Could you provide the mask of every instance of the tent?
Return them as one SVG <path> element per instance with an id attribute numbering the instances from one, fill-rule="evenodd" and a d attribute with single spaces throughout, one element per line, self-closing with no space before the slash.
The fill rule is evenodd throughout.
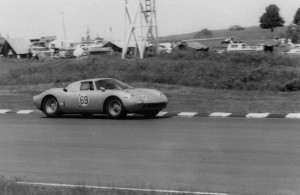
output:
<path id="1" fill-rule="evenodd" d="M 30 43 L 25 40 L 26 39 L 20 38 L 15 38 L 11 39 L 6 39 L 1 50 L 1 54 L 4 56 L 9 57 L 18 56 L 23 57 L 27 57 L 27 56 L 29 53 L 30 47 Z"/>

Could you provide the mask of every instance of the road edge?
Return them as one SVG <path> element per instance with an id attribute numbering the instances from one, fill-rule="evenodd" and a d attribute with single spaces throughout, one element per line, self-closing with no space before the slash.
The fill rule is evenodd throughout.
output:
<path id="1" fill-rule="evenodd" d="M 300 113 L 249 113 L 238 113 L 218 112 L 209 113 L 189 112 L 170 112 L 164 111 L 166 112 L 159 112 L 157 116 L 158 117 L 208 117 L 223 118 L 230 117 L 251 118 L 281 118 L 296 119 L 300 119 Z M 0 114 L 21 114 L 19 115 L 26 114 L 42 114 L 42 112 L 38 110 L 20 110 L 4 109 L 0 109 Z M 129 116 L 134 116 L 137 114 L 129 114 Z"/>

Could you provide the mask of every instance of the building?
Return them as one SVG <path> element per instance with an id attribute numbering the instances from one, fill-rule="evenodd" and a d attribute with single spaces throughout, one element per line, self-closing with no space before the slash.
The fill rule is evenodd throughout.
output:
<path id="1" fill-rule="evenodd" d="M 6 39 L 1 50 L 1 54 L 6 57 L 15 57 L 19 58 L 24 57 L 28 57 L 28 55 L 30 51 L 30 43 L 24 39 L 22 38 L 11 38 L 13 39 L 7 38 L 9 39 Z"/>
<path id="2" fill-rule="evenodd" d="M 3 36 L 2 38 L 0 34 L 0 52 L 5 42 L 5 38 Z"/>
<path id="3" fill-rule="evenodd" d="M 124 45 L 124 43 L 122 42 L 117 42 L 119 41 L 113 42 L 109 41 L 107 42 L 103 42 L 103 47 L 107 47 L 111 48 L 114 52 L 118 52 L 121 53 L 123 49 Z M 127 54 L 134 54 L 136 46 L 134 42 L 130 42 L 128 48 Z"/>
<path id="4" fill-rule="evenodd" d="M 56 40 L 56 36 L 44 36 L 46 37 L 32 38 L 30 39 L 30 43 L 35 46 L 39 46 L 43 47 L 50 48 L 50 43 L 55 40 Z"/>
<path id="5" fill-rule="evenodd" d="M 175 46 L 180 50 L 189 51 L 208 51 L 209 49 L 208 47 L 197 42 L 192 42 L 188 41 L 186 42 L 181 42 Z"/>

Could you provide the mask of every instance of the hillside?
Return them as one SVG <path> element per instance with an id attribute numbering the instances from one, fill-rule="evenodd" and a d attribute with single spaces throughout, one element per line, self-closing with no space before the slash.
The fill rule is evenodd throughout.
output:
<path id="1" fill-rule="evenodd" d="M 286 28 L 287 27 L 282 27 L 276 28 L 274 32 L 273 33 L 266 29 L 262 29 L 259 27 L 254 26 L 252 27 L 247 27 L 243 30 L 235 31 L 231 31 L 226 29 L 218 30 L 211 30 L 213 37 L 211 38 L 223 37 L 234 38 L 234 40 L 241 40 L 251 45 L 272 40 L 275 36 L 281 37 L 280 36 L 285 34 Z M 161 37 L 158 39 L 162 42 L 168 41 L 173 42 L 184 40 L 194 39 L 194 37 L 197 32 L 192 33 L 176 35 L 173 35 Z M 207 46 L 217 46 L 216 43 L 220 43 L 220 40 L 211 40 L 207 41 L 199 41 L 204 44 L 206 43 Z"/>

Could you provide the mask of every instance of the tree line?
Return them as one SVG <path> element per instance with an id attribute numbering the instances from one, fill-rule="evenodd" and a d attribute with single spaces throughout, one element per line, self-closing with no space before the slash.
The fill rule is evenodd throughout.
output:
<path id="1" fill-rule="evenodd" d="M 285 22 L 283 18 L 281 17 L 279 13 L 279 9 L 277 5 L 273 4 L 272 4 L 267 7 L 266 6 L 266 11 L 260 18 L 260 27 L 264 29 L 270 29 L 272 33 L 276 27 L 281 27 L 283 26 Z M 294 16 L 294 18 L 291 25 L 289 25 L 286 31 L 286 36 L 290 38 L 291 38 L 292 42 L 294 42 L 296 43 L 300 37 L 300 9 L 299 7 Z"/>
<path id="2" fill-rule="evenodd" d="M 285 20 L 280 16 L 279 11 L 280 11 L 279 7 L 275 4 L 270 4 L 266 9 L 265 13 L 259 18 L 260 26 L 263 29 L 270 29 L 271 33 L 272 31 L 273 33 L 275 28 L 284 26 Z M 291 38 L 292 42 L 297 43 L 300 39 L 300 9 L 299 7 L 294 16 L 292 23 L 287 27 L 286 34 L 285 36 Z M 213 37 L 213 35 L 211 31 L 206 28 L 205 28 L 195 34 L 194 38 L 208 38 Z"/>

